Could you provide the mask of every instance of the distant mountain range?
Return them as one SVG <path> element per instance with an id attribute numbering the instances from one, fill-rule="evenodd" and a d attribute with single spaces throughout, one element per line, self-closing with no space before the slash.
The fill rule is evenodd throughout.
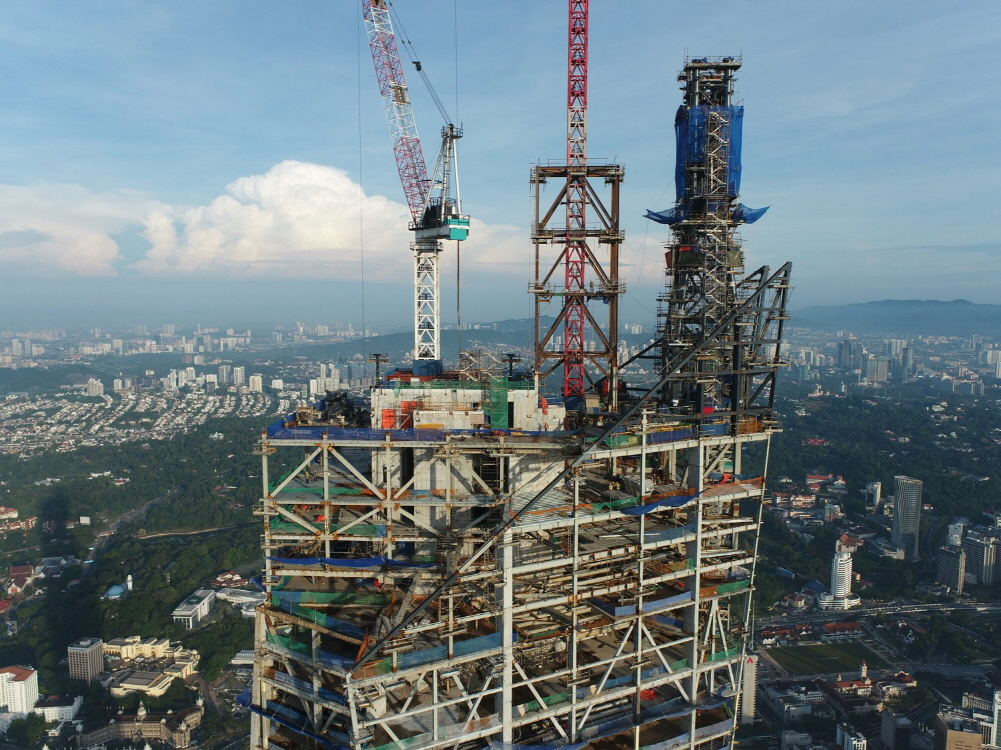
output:
<path id="1" fill-rule="evenodd" d="M 974 334 L 1001 337 L 1001 305 L 979 304 L 960 299 L 947 301 L 933 300 L 887 300 L 836 306 L 813 306 L 791 311 L 791 325 L 818 330 L 831 331 L 843 330 L 855 333 L 869 333 L 902 335 L 944 335 L 967 336 Z"/>

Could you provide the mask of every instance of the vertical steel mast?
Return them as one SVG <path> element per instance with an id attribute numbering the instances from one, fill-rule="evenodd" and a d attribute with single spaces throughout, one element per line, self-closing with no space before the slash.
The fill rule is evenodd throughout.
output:
<path id="1" fill-rule="evenodd" d="M 461 214 L 459 195 L 455 141 L 462 137 L 462 130 L 449 122 L 442 130 L 442 145 L 433 176 L 429 179 L 388 7 L 386 0 L 363 0 L 363 13 L 378 83 L 392 140 L 397 167 L 411 216 L 409 229 L 415 233 L 414 252 L 415 326 L 414 360 L 439 363 L 427 368 L 440 371 L 440 289 L 439 259 L 442 239 L 463 240 L 468 236 L 469 217 Z"/>
<path id="2" fill-rule="evenodd" d="M 531 180 L 535 209 L 532 236 L 534 246 L 535 278 L 529 289 L 535 298 L 535 369 L 540 381 L 562 367 L 562 390 L 571 407 L 589 389 L 598 385 L 608 405 L 614 408 L 617 399 L 618 297 L 625 290 L 618 277 L 618 248 L 623 238 L 619 226 L 619 188 L 625 172 L 618 165 L 588 163 L 587 150 L 588 56 L 588 0 L 570 0 L 568 35 L 567 144 L 565 165 L 538 165 L 532 169 Z M 550 204 L 542 204 L 542 187 L 551 179 L 566 180 Z M 608 309 L 607 323 L 599 321 L 587 304 L 600 300 Z M 551 324 L 544 327 L 541 318 L 555 300 L 562 305 Z M 610 187 L 607 205 L 590 179 L 599 177 Z M 608 246 L 608 264 L 602 264 L 589 241 Z M 542 262 L 548 245 L 559 249 L 551 265 Z M 560 207 L 565 206 L 565 225 L 556 224 Z"/>
<path id="3" fill-rule="evenodd" d="M 588 24 L 588 0 L 571 0 L 569 4 L 568 50 L 567 135 L 567 152 L 568 180 L 566 202 L 566 234 L 564 344 L 566 352 L 563 392 L 565 396 L 582 396 L 585 389 L 584 359 L 586 318 L 584 291 L 585 280 L 587 183 L 586 174 L 587 152 Z"/>

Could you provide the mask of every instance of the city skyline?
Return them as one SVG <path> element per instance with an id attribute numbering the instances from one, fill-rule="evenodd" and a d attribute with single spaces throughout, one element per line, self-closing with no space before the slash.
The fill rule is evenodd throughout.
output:
<path id="1" fill-rule="evenodd" d="M 276 302 L 336 318 L 361 308 L 359 236 L 364 234 L 366 323 L 405 327 L 409 318 L 408 246 L 404 209 L 357 6 L 304 3 L 293 8 L 154 3 L 140 8 L 108 1 L 86 10 L 11 6 L 3 10 L 10 94 L 0 108 L 6 150 L 0 162 L 0 260 L 9 279 L 0 315 L 69 318 L 150 309 L 158 318 L 171 309 L 209 321 L 233 309 L 243 318 Z M 992 228 L 965 196 L 990 189 L 992 173 L 980 156 L 983 125 L 997 120 L 993 79 L 953 75 L 956 59 L 988 67 L 997 59 L 998 7 L 983 1 L 946 9 L 931 3 L 871 7 L 860 3 L 796 10 L 778 1 L 730 8 L 734 22 L 719 28 L 693 10 L 648 3 L 593 7 L 589 153 L 625 164 L 623 274 L 630 289 L 622 313 L 652 318 L 661 279 L 661 245 L 668 233 L 640 218 L 645 208 L 665 209 L 672 201 L 674 78 L 686 54 L 743 54 L 738 92 L 746 102 L 743 197 L 749 206 L 773 206 L 766 218 L 744 232 L 750 266 L 792 258 L 797 276 L 793 307 L 905 296 L 992 301 L 1000 267 Z M 528 171 L 532 163 L 560 157 L 565 145 L 565 20 L 561 3 L 468 7 L 441 1 L 427 14 L 401 2 L 396 9 L 447 107 L 466 129 L 460 148 L 464 205 L 475 223 L 463 251 L 464 318 L 529 317 Z M 434 153 L 440 121 L 415 74 L 409 80 L 426 152 Z M 305 278 L 318 282 L 309 301 L 283 291 Z M 846 268 L 855 268 L 851 283 L 831 283 Z M 981 118 L 955 116 L 975 104 Z"/>

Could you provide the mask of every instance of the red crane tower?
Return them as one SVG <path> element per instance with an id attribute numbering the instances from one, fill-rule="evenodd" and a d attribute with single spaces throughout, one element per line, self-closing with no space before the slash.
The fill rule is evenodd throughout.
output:
<path id="1" fill-rule="evenodd" d="M 567 143 L 565 166 L 535 166 L 531 178 L 535 203 L 533 241 L 535 248 L 535 280 L 530 289 L 535 296 L 535 368 L 540 380 L 563 366 L 563 395 L 568 398 L 580 397 L 602 377 L 607 386 L 603 391 L 608 405 L 615 407 L 617 392 L 617 301 L 624 288 L 618 277 L 618 248 L 623 236 L 619 228 L 619 186 L 624 174 L 622 167 L 607 164 L 589 165 L 587 157 L 588 45 L 588 0 L 570 0 L 568 34 Z M 541 187 L 551 178 L 563 178 L 566 182 L 547 210 L 541 203 Z M 610 208 L 606 208 L 590 181 L 591 177 L 602 177 L 611 190 Z M 557 299 L 562 300 L 561 310 L 546 331 L 541 326 L 542 313 Z M 601 325 L 587 304 L 598 299 L 608 307 L 607 324 Z M 544 245 L 562 246 L 547 273 L 541 261 Z M 589 242 L 589 238 L 609 247 L 608 265 L 604 267 Z M 565 204 L 565 225 L 561 227 L 551 225 L 560 204 Z M 589 205 L 598 221 L 596 227 L 588 228 Z M 598 345 L 588 350 L 586 334 L 591 331 Z M 562 265 L 563 287 L 554 286 Z M 554 336 L 562 328 L 562 345 Z"/>

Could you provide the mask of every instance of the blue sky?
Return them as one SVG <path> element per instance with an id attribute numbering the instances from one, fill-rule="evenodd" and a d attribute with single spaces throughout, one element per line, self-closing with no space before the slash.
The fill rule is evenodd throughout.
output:
<path id="1" fill-rule="evenodd" d="M 360 2 L 101 2 L 67 4 L 7 3 L 0 10 L 0 261 L 4 269 L 0 327 L 176 321 L 226 325 L 285 319 L 316 323 L 361 319 L 362 244 L 366 323 L 404 330 L 411 324 L 406 215 L 360 18 Z M 998 187 L 1001 98 L 1001 5 L 995 2 L 718 2 L 712 15 L 699 4 L 645 0 L 628 3 L 592 0 L 589 154 L 626 165 L 623 190 L 625 322 L 651 323 L 666 230 L 640 218 L 646 208 L 664 208 L 673 200 L 673 114 L 681 99 L 674 79 L 686 55 L 743 55 L 738 88 L 745 105 L 743 203 L 773 206 L 765 219 L 743 231 L 749 265 L 794 261 L 794 307 L 893 298 L 931 298 L 997 302 L 1001 250 L 992 221 Z M 466 127 L 460 153 L 464 207 L 477 221 L 463 251 L 465 321 L 530 315 L 529 166 L 564 154 L 566 9 L 563 1 L 396 0 L 395 6 L 438 92 Z M 432 160 L 441 120 L 409 68 L 418 126 Z"/>

